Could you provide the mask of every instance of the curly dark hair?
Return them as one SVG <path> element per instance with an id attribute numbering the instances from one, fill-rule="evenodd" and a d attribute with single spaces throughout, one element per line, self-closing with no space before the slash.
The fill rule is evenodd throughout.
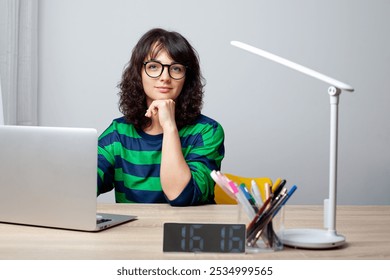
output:
<path id="1" fill-rule="evenodd" d="M 144 34 L 133 49 L 131 58 L 124 70 L 122 75 L 122 79 L 118 86 L 120 90 L 119 95 L 119 108 L 128 123 L 132 124 L 138 129 L 143 129 L 151 125 L 151 119 L 144 116 L 147 109 L 146 98 L 142 83 L 141 72 L 143 68 L 143 63 L 148 54 L 152 59 L 157 56 L 160 51 L 165 50 L 171 57 L 175 61 L 187 66 L 185 81 L 182 91 L 175 101 L 175 117 L 178 128 L 191 124 L 200 115 L 203 104 L 203 97 L 204 79 L 201 73 L 198 55 L 196 51 L 182 35 L 176 32 L 169 31 L 159 28 L 155 28 Z"/>

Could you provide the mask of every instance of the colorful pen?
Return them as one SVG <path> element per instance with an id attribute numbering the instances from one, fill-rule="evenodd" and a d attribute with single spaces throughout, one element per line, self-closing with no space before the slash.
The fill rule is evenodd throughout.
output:
<path id="1" fill-rule="evenodd" d="M 259 188 L 255 180 L 251 180 L 251 191 L 255 200 L 257 207 L 260 208 L 263 202 L 262 203 L 261 194 Z"/>
<path id="2" fill-rule="evenodd" d="M 279 186 L 281 184 L 282 180 L 281 178 L 277 178 L 273 184 L 272 187 L 272 191 L 275 192 L 275 191 Z"/>
<path id="3" fill-rule="evenodd" d="M 236 199 L 236 198 L 233 193 L 230 187 L 226 184 L 224 180 L 217 172 L 218 171 L 213 170 L 210 174 L 210 175 L 215 182 L 216 182 L 219 187 L 221 187 L 224 192 L 230 197 L 234 199 Z"/>
<path id="4" fill-rule="evenodd" d="M 251 205 L 255 212 L 256 214 L 258 211 L 259 210 L 253 197 L 249 192 L 244 183 L 241 183 L 239 187 L 242 191 L 247 199 Z"/>
<path id="5" fill-rule="evenodd" d="M 286 184 L 286 180 L 281 180 L 281 181 L 277 187 L 275 189 L 273 186 L 272 190 L 276 197 L 278 195 L 285 185 Z"/>
<path id="6" fill-rule="evenodd" d="M 253 232 L 255 228 L 256 223 L 260 220 L 264 213 L 264 212 L 268 205 L 271 201 L 271 197 L 268 199 L 267 199 L 259 210 L 256 215 L 248 225 L 247 228 L 247 236 L 251 235 Z"/>
<path id="7" fill-rule="evenodd" d="M 217 170 L 216 174 L 223 180 L 225 184 L 228 184 L 236 198 L 237 202 L 241 205 L 244 210 L 251 221 L 255 216 L 256 214 L 250 203 L 246 198 L 245 195 L 242 190 L 240 190 L 234 182 L 227 178 L 224 174 Z"/>
<path id="8" fill-rule="evenodd" d="M 274 216 L 278 213 L 280 209 L 284 206 L 287 201 L 292 195 L 295 191 L 296 191 L 297 187 L 296 185 L 293 185 L 286 195 L 282 200 L 282 202 L 280 206 L 278 207 L 273 215 Z"/>

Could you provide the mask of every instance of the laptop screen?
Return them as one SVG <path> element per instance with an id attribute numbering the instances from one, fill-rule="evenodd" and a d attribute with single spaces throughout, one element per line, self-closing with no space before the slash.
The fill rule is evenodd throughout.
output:
<path id="1" fill-rule="evenodd" d="M 97 169 L 97 130 L 88 128 L 70 128 L 15 126 L 0 126 L 0 152 L 1 156 L 0 165 L 0 221 L 4 222 L 66 228 L 83 229 L 96 227 L 96 191 Z"/>

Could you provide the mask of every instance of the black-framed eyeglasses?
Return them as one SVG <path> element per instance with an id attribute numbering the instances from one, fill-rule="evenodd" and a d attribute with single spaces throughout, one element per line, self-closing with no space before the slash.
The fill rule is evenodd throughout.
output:
<path id="1" fill-rule="evenodd" d="M 145 71 L 145 72 L 149 77 L 154 78 L 160 77 L 163 72 L 165 67 L 169 68 L 168 69 L 168 73 L 171 78 L 177 80 L 179 80 L 185 77 L 187 66 L 178 63 L 168 64 L 163 64 L 157 61 L 148 61 L 143 63 Z"/>

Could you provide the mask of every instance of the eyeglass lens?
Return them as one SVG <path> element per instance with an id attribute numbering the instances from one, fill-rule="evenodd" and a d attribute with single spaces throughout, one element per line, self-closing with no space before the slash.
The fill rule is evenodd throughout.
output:
<path id="1" fill-rule="evenodd" d="M 165 67 L 168 67 L 168 72 L 171 78 L 176 79 L 180 79 L 184 77 L 186 72 L 186 68 L 184 65 L 176 63 L 174 64 L 168 65 L 159 63 L 161 62 L 150 61 L 143 64 L 145 64 L 145 71 L 147 75 L 153 78 L 156 78 L 160 76 L 163 72 Z"/>

